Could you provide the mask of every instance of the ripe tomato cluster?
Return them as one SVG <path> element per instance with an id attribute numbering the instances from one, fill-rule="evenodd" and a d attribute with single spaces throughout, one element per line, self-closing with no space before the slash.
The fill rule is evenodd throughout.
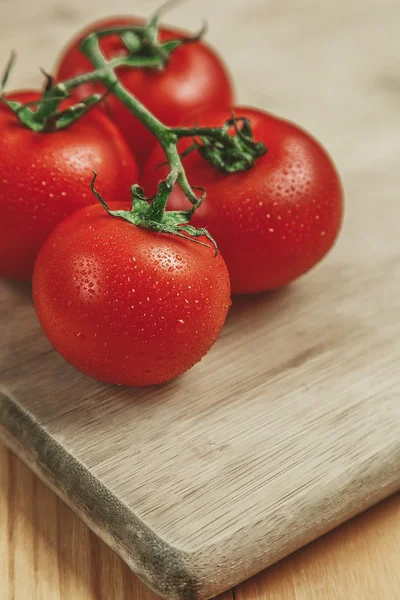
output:
<path id="1" fill-rule="evenodd" d="M 223 326 L 230 304 L 230 295 L 261 292 L 285 285 L 311 269 L 332 248 L 341 226 L 343 207 L 342 189 L 336 169 L 325 150 L 311 135 L 293 124 L 256 108 L 235 106 L 232 82 L 224 65 L 213 49 L 201 40 L 193 40 L 183 32 L 163 27 L 157 33 L 162 50 L 178 42 L 161 70 L 123 65 L 115 69 L 116 81 L 150 113 L 174 131 L 183 128 L 221 128 L 234 116 L 229 136 L 239 135 L 235 118 L 247 120 L 255 140 L 264 143 L 267 151 L 248 168 L 220 169 L 199 150 L 199 136 L 176 138 L 184 172 L 193 189 L 204 188 L 207 196 L 191 218 L 190 227 L 170 227 L 141 218 L 160 189 L 159 180 L 167 181 L 171 166 L 165 163 L 165 147 L 155 138 L 144 119 L 139 119 L 110 89 L 107 97 L 108 111 L 102 103 L 64 127 L 33 130 L 19 122 L 17 110 L 10 110 L 13 101 L 32 108 L 33 118 L 41 112 L 39 100 L 49 98 L 38 91 L 25 90 L 5 95 L 0 111 L 0 275 L 17 279 L 33 279 L 33 298 L 40 323 L 54 348 L 77 369 L 101 381 L 125 385 L 144 386 L 168 381 L 187 371 L 209 351 Z M 90 72 L 93 67 L 79 44 L 96 31 L 118 27 L 135 28 L 144 24 L 137 18 L 112 18 L 92 24 L 73 39 L 58 59 L 54 82 L 65 82 Z M 127 45 L 136 41 L 113 32 L 99 37 L 99 49 L 108 61 L 127 53 Z M 176 177 L 167 205 L 171 223 L 192 208 Z M 60 105 L 67 108 L 104 92 L 103 82 L 86 80 Z M 143 211 L 134 219 L 129 208 L 131 193 Z M 99 173 L 99 193 L 89 190 L 94 170 Z M 216 253 L 205 230 L 215 239 L 220 252 Z M 98 201 L 101 196 L 111 203 L 105 208 Z M 198 150 L 192 148 L 195 137 Z"/>

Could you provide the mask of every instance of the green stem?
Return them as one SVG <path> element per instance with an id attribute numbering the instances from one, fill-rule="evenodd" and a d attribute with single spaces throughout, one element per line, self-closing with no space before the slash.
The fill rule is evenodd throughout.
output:
<path id="1" fill-rule="evenodd" d="M 222 140 L 225 136 L 223 130 L 219 127 L 210 128 L 204 127 L 195 126 L 192 128 L 184 128 L 174 127 L 173 130 L 174 133 L 177 137 L 179 139 L 190 136 L 206 136 L 211 137 Z"/>
<path id="2" fill-rule="evenodd" d="M 179 185 L 192 204 L 198 206 L 199 200 L 192 189 L 186 177 L 177 148 L 177 137 L 174 131 L 165 125 L 158 119 L 123 86 L 114 72 L 114 64 L 105 60 L 99 47 L 97 34 L 92 34 L 82 42 L 81 47 L 82 51 L 96 68 L 97 74 L 103 84 L 107 88 L 112 87 L 112 92 L 146 127 L 158 140 L 164 151 L 171 168 L 168 176 L 166 180 L 171 187 L 171 192 L 175 182 Z M 76 86 L 76 81 L 70 81 L 69 85 Z"/>
<path id="3" fill-rule="evenodd" d="M 170 128 L 165 125 L 158 119 L 122 85 L 114 71 L 115 66 L 112 61 L 107 61 L 104 57 L 99 46 L 99 39 L 96 33 L 87 37 L 81 44 L 81 50 L 93 64 L 96 69 L 97 78 L 107 89 L 112 88 L 112 92 L 145 126 L 159 141 L 171 163 L 171 173 L 174 172 L 173 178 L 175 183 L 181 168 L 179 156 L 176 151 L 176 146 L 177 138 Z M 69 86 L 75 86 L 76 82 L 70 80 Z"/>

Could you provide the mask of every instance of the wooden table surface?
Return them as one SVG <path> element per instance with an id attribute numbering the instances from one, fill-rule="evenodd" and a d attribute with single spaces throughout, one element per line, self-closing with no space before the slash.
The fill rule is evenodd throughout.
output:
<path id="1" fill-rule="evenodd" d="M 6 600 L 157 600 L 158 596 L 149 590 L 109 548 L 94 534 L 35 476 L 10 452 L 0 445 L 0 599 Z M 400 582 L 400 494 L 397 494 L 348 522 L 222 596 L 222 600 L 399 600 Z"/>

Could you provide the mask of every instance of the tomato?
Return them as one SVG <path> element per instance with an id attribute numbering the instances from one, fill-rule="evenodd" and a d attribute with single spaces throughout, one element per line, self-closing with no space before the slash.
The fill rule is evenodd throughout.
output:
<path id="1" fill-rule="evenodd" d="M 144 386 L 168 381 L 187 371 L 206 354 L 215 341 L 225 320 L 230 303 L 230 284 L 226 266 L 221 256 L 215 256 L 214 248 L 202 246 L 190 240 L 163 233 L 157 233 L 137 227 L 123 220 L 110 216 L 98 205 L 82 209 L 62 222 L 54 231 L 43 246 L 36 263 L 33 279 L 33 296 L 40 323 L 53 346 L 68 362 L 86 374 L 104 382 L 135 386 Z M 208 244 L 207 237 L 198 239 Z"/>
<path id="2" fill-rule="evenodd" d="M 67 129 L 51 133 L 37 133 L 20 124 L 17 118 L 7 106 L 0 105 L 0 275 L 23 280 L 31 278 L 34 263 L 41 246 L 54 227 L 65 217 L 83 206 L 97 202 L 90 189 L 90 183 L 93 175 L 92 170 L 96 169 L 101 175 L 100 188 L 106 197 L 111 196 L 130 201 L 130 186 L 138 177 L 137 165 L 126 143 L 114 125 L 102 114 L 94 109 Z M 7 95 L 7 99 L 18 100 L 23 103 L 39 99 L 39 92 L 25 91 Z"/>
<path id="3" fill-rule="evenodd" d="M 124 86 L 158 118 L 167 125 L 175 125 L 186 113 L 210 106 L 223 106 L 233 101 L 232 85 L 226 69 L 213 49 L 201 41 L 184 45 L 173 51 L 170 61 L 163 72 L 140 68 L 118 68 L 116 72 Z M 60 81 L 93 70 L 92 64 L 79 50 L 79 42 L 95 30 L 117 25 L 130 24 L 134 25 L 143 24 L 142 20 L 136 18 L 112 17 L 91 24 L 78 35 L 67 47 L 60 58 L 56 70 L 56 79 Z M 155 142 L 155 138 L 128 110 L 121 102 L 110 94 L 108 100 L 114 121 L 126 138 L 140 166 L 144 164 Z M 107 58 L 124 53 L 124 47 L 118 36 L 109 36 L 101 40 L 100 47 Z M 190 36 L 187 33 L 168 28 L 161 28 L 159 38 L 162 42 L 181 39 Z M 75 93 L 81 98 L 99 90 L 98 85 L 86 85 L 76 89 Z"/>
<path id="4" fill-rule="evenodd" d="M 234 109 L 236 117 L 246 116 L 252 123 L 255 140 L 264 142 L 268 149 L 267 154 L 257 159 L 253 168 L 247 171 L 228 174 L 219 171 L 201 157 L 197 151 L 184 158 L 183 163 L 189 182 L 194 186 L 203 186 L 208 194 L 192 220 L 192 226 L 207 228 L 216 241 L 228 267 L 233 294 L 253 293 L 278 288 L 287 284 L 306 272 L 322 259 L 334 243 L 341 225 L 343 208 L 342 190 L 339 178 L 331 159 L 317 141 L 306 132 L 295 125 L 258 109 L 238 107 Z M 166 166 L 155 170 L 156 165 L 165 162 L 162 149 L 156 148 L 149 159 L 141 181 L 148 196 L 155 193 L 157 181 L 167 172 Z M 210 110 L 196 116 L 195 122 L 200 126 L 221 126 L 231 115 L 231 108 Z M 180 209 L 189 206 L 180 189 L 175 189 L 168 205 L 168 209 Z M 181 152 L 192 142 L 186 138 L 178 146 Z M 194 121 L 188 119 L 181 125 L 194 126 Z"/>

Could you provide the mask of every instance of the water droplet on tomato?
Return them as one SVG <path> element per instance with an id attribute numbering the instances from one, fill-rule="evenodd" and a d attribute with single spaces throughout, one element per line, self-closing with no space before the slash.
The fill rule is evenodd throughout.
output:
<path id="1" fill-rule="evenodd" d="M 184 333 L 186 329 L 186 323 L 183 319 L 179 319 L 177 322 L 176 327 L 176 332 L 180 334 Z"/>
<path id="2" fill-rule="evenodd" d="M 74 332 L 74 334 L 78 339 L 82 341 L 85 340 L 85 335 L 81 332 Z"/>

